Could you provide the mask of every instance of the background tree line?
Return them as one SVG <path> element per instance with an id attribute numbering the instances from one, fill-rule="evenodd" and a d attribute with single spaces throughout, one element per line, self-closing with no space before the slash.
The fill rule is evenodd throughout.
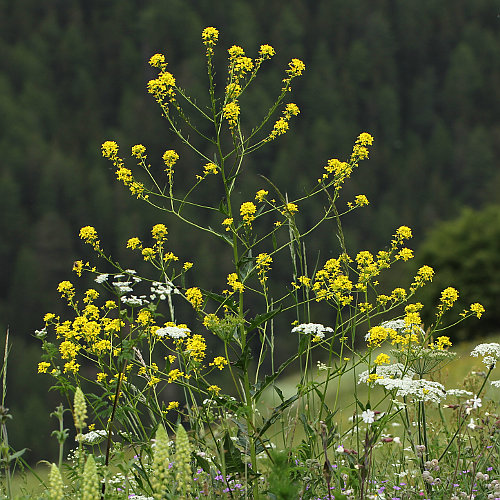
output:
<path id="1" fill-rule="evenodd" d="M 15 417 L 10 428 L 14 446 L 32 448 L 31 458 L 46 456 L 46 438 L 51 427 L 46 381 L 35 373 L 39 352 L 31 337 L 45 312 L 63 306 L 55 291 L 58 282 L 69 277 L 73 260 L 91 256 L 76 238 L 80 226 L 95 225 L 107 250 L 125 262 L 134 262 L 124 243 L 131 236 L 145 237 L 153 223 L 164 222 L 169 227 L 172 250 L 188 258 L 195 243 L 207 259 L 195 264 L 210 284 L 217 276 L 210 247 L 201 248 L 197 233 L 175 231 L 175 222 L 158 220 L 158 214 L 133 198 L 115 181 L 113 172 L 99 152 L 103 140 L 115 140 L 125 149 L 139 142 L 148 147 L 151 161 L 160 161 L 163 150 L 173 147 L 181 151 L 180 176 L 190 180 L 201 167 L 171 135 L 145 85 L 155 74 L 146 62 L 153 53 L 164 52 L 179 83 L 202 101 L 206 91 L 204 55 L 199 33 L 210 24 L 222 30 L 217 57 L 219 80 L 224 83 L 225 48 L 240 43 L 251 57 L 262 42 L 275 46 L 278 55 L 263 70 L 246 102 L 245 122 L 252 124 L 278 91 L 285 66 L 292 57 L 302 58 L 308 67 L 292 97 L 302 111 L 293 124 L 293 132 L 260 151 L 247 165 L 249 193 L 264 187 L 255 173 L 265 174 L 286 191 L 316 179 L 328 158 L 347 156 L 358 133 L 368 131 L 377 139 L 369 161 L 363 164 L 346 189 L 345 201 L 363 192 L 373 204 L 355 214 L 345 226 L 353 250 L 383 248 L 398 225 L 412 226 L 417 246 L 439 221 L 456 217 L 464 206 L 478 209 L 499 201 L 500 115 L 500 20 L 497 0 L 416 0 L 319 0 L 315 2 L 254 0 L 211 1 L 67 0 L 0 0 L 0 266 L 0 332 L 10 328 L 13 345 L 10 361 L 8 402 Z M 322 260 L 339 253 L 333 230 L 331 236 L 318 238 L 310 250 Z M 490 242 L 491 254 L 498 253 L 500 241 L 476 228 L 474 233 Z M 484 333 L 496 328 L 496 317 L 492 315 Z M 465 223 L 459 241 L 470 232 Z M 470 217 L 470 225 L 477 225 L 477 217 Z M 456 239 L 445 244 L 455 249 Z"/>

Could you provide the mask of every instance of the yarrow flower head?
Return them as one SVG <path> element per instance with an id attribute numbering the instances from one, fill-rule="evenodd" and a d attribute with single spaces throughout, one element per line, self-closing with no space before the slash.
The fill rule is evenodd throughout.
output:
<path id="1" fill-rule="evenodd" d="M 298 333 L 313 336 L 313 339 L 319 340 L 324 338 L 326 333 L 332 333 L 335 331 L 330 327 L 328 327 L 321 324 L 313 323 L 306 323 L 304 324 L 300 324 L 291 329 L 292 333 Z"/>
<path id="2" fill-rule="evenodd" d="M 155 330 L 155 335 L 159 337 L 169 337 L 175 339 L 184 338 L 190 335 L 191 331 L 187 326 L 183 324 L 177 325 L 168 323 L 163 327 L 161 327 Z"/>
<path id="3" fill-rule="evenodd" d="M 476 346 L 471 353 L 471 356 L 475 357 L 482 356 L 483 358 L 483 363 L 487 366 L 491 368 L 495 367 L 497 362 L 500 358 L 500 344 L 496 343 L 484 343 Z"/>

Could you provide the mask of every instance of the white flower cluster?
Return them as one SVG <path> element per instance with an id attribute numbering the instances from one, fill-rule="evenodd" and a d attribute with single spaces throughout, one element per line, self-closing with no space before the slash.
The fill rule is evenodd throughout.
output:
<path id="1" fill-rule="evenodd" d="M 397 389 L 396 396 L 402 397 L 411 396 L 416 400 L 421 401 L 430 401 L 438 404 L 446 395 L 446 391 L 443 385 L 437 382 L 424 379 L 418 379 L 414 380 L 408 377 L 405 377 L 401 379 L 379 379 L 375 382 L 389 390 Z"/>
<path id="2" fill-rule="evenodd" d="M 416 333 L 416 330 L 420 330 L 420 333 L 425 334 L 424 330 L 418 325 L 407 325 L 404 319 L 399 319 L 395 320 L 391 320 L 383 322 L 379 325 L 387 329 L 392 329 L 400 333 Z"/>
<path id="3" fill-rule="evenodd" d="M 101 441 L 107 437 L 107 430 L 94 430 L 84 434 L 78 434 L 75 439 L 82 442 L 86 444 L 95 444 Z"/>
<path id="4" fill-rule="evenodd" d="M 376 367 L 376 374 L 382 377 L 373 381 L 374 383 L 382 386 L 389 391 L 396 391 L 395 395 L 400 397 L 411 396 L 418 401 L 430 401 L 438 403 L 446 396 L 446 390 L 442 384 L 424 379 L 418 379 L 414 380 L 415 372 L 400 363 L 396 363 L 388 366 L 381 365 Z M 367 383 L 369 379 L 370 373 L 366 371 L 359 375 L 358 383 Z"/>
<path id="5" fill-rule="evenodd" d="M 480 344 L 473 349 L 470 355 L 474 357 L 483 356 L 483 362 L 486 366 L 494 368 L 497 362 L 500 358 L 500 344 L 496 343 L 484 343 Z"/>
<path id="6" fill-rule="evenodd" d="M 146 296 L 142 294 L 139 298 L 135 295 L 132 295 L 128 296 L 122 296 L 120 299 L 123 303 L 133 307 L 137 306 L 141 306 L 149 304 L 149 300 L 147 300 Z"/>
<path id="7" fill-rule="evenodd" d="M 400 379 L 405 378 L 413 379 L 415 372 L 401 363 L 395 363 L 390 365 L 380 365 L 376 367 L 376 374 L 384 378 L 388 378 L 392 379 L 396 378 Z M 359 375 L 358 384 L 367 383 L 370 374 L 369 371 L 364 371 Z"/>
<path id="8" fill-rule="evenodd" d="M 490 382 L 492 386 L 496 388 L 500 388 L 500 380 L 495 380 L 497 381 L 492 381 Z"/>
<path id="9" fill-rule="evenodd" d="M 455 396 L 459 398 L 462 397 L 468 397 L 473 396 L 473 393 L 469 391 L 461 389 L 450 389 L 448 390 L 447 391 L 447 396 Z"/>
<path id="10" fill-rule="evenodd" d="M 155 333 L 158 337 L 164 337 L 168 336 L 168 337 L 176 339 L 183 338 L 187 337 L 191 332 L 190 328 L 185 327 L 171 326 L 165 326 L 167 327 L 158 328 Z"/>
<path id="11" fill-rule="evenodd" d="M 170 282 L 164 283 L 156 281 L 152 283 L 150 299 L 155 301 L 157 297 L 161 300 L 166 300 L 167 296 L 173 293 L 176 294 L 180 294 L 179 290 Z"/>
<path id="12" fill-rule="evenodd" d="M 325 337 L 325 333 L 332 333 L 335 331 L 331 327 L 327 327 L 321 324 L 313 323 L 305 323 L 294 327 L 291 331 L 294 333 L 300 333 L 308 335 L 312 335 L 316 337 L 323 338 Z"/>

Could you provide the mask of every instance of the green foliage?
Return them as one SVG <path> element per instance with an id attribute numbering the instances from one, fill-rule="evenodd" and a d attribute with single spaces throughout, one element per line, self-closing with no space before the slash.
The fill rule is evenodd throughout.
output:
<path id="1" fill-rule="evenodd" d="M 500 312 L 497 306 L 500 299 L 500 280 L 497 275 L 500 264 L 500 205 L 491 205 L 481 210 L 465 209 L 458 218 L 438 224 L 428 235 L 419 249 L 417 263 L 425 262 L 436 269 L 436 276 L 431 285 L 421 292 L 421 299 L 431 307 L 438 302 L 441 291 L 449 284 L 461 292 L 456 306 L 466 310 L 469 306 L 468 298 L 480 296 L 485 298 L 482 301 L 486 311 L 482 320 L 471 330 L 457 326 L 452 333 L 455 339 L 476 338 L 499 332 Z M 427 324 L 435 319 L 427 315 Z"/>

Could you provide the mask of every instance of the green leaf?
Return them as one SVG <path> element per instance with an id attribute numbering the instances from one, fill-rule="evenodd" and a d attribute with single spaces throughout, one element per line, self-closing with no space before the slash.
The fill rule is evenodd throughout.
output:
<path id="1" fill-rule="evenodd" d="M 281 415 L 286 409 L 290 406 L 300 397 L 297 393 L 282 403 L 278 406 L 274 408 L 271 415 L 264 423 L 264 424 L 258 431 L 257 437 L 262 435 Z"/>
<path id="2" fill-rule="evenodd" d="M 247 333 L 249 333 L 263 323 L 264 323 L 281 312 L 282 306 L 280 305 L 277 309 L 273 309 L 263 314 L 259 314 L 252 319 L 249 324 L 246 328 Z"/>

